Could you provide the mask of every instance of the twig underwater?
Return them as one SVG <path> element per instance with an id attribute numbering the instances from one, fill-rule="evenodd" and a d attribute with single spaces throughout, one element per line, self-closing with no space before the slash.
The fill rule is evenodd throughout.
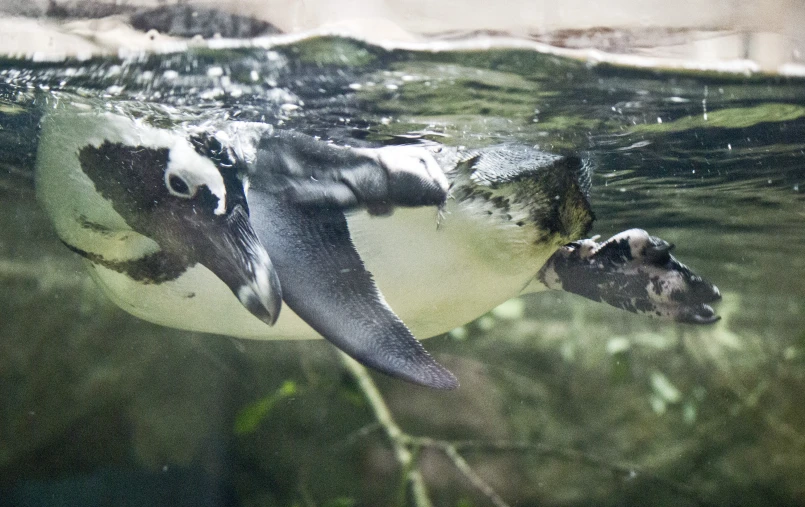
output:
<path id="1" fill-rule="evenodd" d="M 471 440 L 451 441 L 410 435 L 403 430 L 395 420 L 382 394 L 366 368 L 346 354 L 339 352 L 340 360 L 354 380 L 375 416 L 376 422 L 367 424 L 351 435 L 350 443 L 377 430 L 382 430 L 388 439 L 402 473 L 403 491 L 407 493 L 399 504 L 420 507 L 432 506 L 427 487 L 418 461 L 419 451 L 423 449 L 439 450 L 447 457 L 458 472 L 495 507 L 511 507 L 495 489 L 476 472 L 463 456 L 462 452 L 480 451 L 487 452 L 519 452 L 551 457 L 611 472 L 614 480 L 628 481 L 640 477 L 686 497 L 700 507 L 710 507 L 716 504 L 705 498 L 695 488 L 656 474 L 642 467 L 613 461 L 591 453 L 534 442 L 499 440 L 495 441 Z"/>

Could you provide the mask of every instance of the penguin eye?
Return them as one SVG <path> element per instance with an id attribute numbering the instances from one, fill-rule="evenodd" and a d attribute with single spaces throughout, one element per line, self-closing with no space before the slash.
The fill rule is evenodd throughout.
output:
<path id="1" fill-rule="evenodd" d="M 168 185 L 170 190 L 172 194 L 182 197 L 193 197 L 189 186 L 185 180 L 175 174 L 171 174 L 168 178 Z"/>

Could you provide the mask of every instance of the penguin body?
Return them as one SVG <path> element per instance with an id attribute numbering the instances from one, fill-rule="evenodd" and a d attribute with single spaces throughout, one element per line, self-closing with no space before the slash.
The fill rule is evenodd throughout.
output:
<path id="1" fill-rule="evenodd" d="M 308 165 L 285 164 L 275 169 L 256 162 L 265 172 L 254 172 L 246 162 L 248 146 L 238 151 L 220 140 L 228 138 L 227 132 L 180 128 L 158 128 L 128 116 L 68 102 L 58 106 L 44 118 L 37 160 L 37 192 L 64 244 L 87 259 L 94 276 L 113 301 L 132 314 L 159 324 L 185 329 L 255 338 L 313 337 L 312 328 L 364 364 L 398 377 L 436 388 L 456 388 L 456 377 L 434 361 L 385 301 L 351 243 L 344 212 L 365 207 L 375 214 L 387 214 L 397 206 L 440 205 L 446 197 L 447 180 L 432 157 L 398 155 L 390 166 L 373 150 L 355 153 L 337 147 L 325 150 L 326 158 L 343 151 L 354 166 L 330 165 L 308 172 Z M 259 239 L 250 220 L 246 196 L 251 175 L 256 184 L 252 196 L 255 206 L 269 215 L 283 235 L 263 229 Z M 271 253 L 283 261 L 284 292 L 271 259 L 260 239 L 271 241 Z M 271 333 L 284 299 L 293 312 L 283 322 L 281 334 Z M 256 126 L 258 139 L 271 138 L 260 132 L 263 126 Z"/>
<path id="2" fill-rule="evenodd" d="M 431 337 L 463 324 L 518 294 L 555 287 L 635 312 L 702 324 L 718 320 L 707 303 L 718 300 L 719 292 L 669 255 L 672 246 L 639 230 L 626 231 L 603 243 L 584 239 L 594 219 L 588 200 L 589 172 L 579 159 L 510 144 L 476 151 L 435 146 L 386 147 L 373 149 L 340 147 L 296 133 L 277 132 L 265 125 L 230 123 L 219 129 L 194 127 L 158 128 L 124 114 L 67 102 L 54 109 L 44 118 L 37 163 L 37 192 L 64 243 L 87 259 L 94 277 L 114 302 L 133 315 L 165 326 L 252 339 L 300 339 L 324 337 L 361 362 L 396 377 L 436 388 L 456 388 L 456 378 L 428 355 L 413 335 Z"/>

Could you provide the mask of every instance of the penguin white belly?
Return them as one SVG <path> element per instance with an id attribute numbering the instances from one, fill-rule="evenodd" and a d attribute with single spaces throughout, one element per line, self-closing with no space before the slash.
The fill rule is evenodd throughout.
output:
<path id="1" fill-rule="evenodd" d="M 351 215 L 348 219 L 352 239 L 368 270 L 372 273 L 379 288 L 389 304 L 418 338 L 427 338 L 450 330 L 476 318 L 498 305 L 520 294 L 555 249 L 550 246 L 539 247 L 526 241 L 525 234 L 475 213 L 464 204 L 449 200 L 444 216 L 437 229 L 437 212 L 432 208 L 398 208 L 391 218 L 373 217 L 364 212 Z"/>
<path id="2" fill-rule="evenodd" d="M 142 284 L 125 275 L 102 266 L 90 263 L 96 281 L 112 301 L 130 314 L 159 325 L 192 331 L 211 333 L 251 339 L 307 339 L 321 337 L 287 307 L 283 308 L 279 322 L 271 328 L 248 311 L 221 280 L 201 263 L 190 268 L 177 279 L 156 284 Z"/>
<path id="3" fill-rule="evenodd" d="M 514 239 L 510 230 L 493 227 L 479 217 L 469 216 L 451 202 L 438 228 L 436 211 L 432 208 L 398 208 L 391 217 L 373 217 L 364 212 L 356 212 L 348 217 L 351 236 L 358 251 L 390 306 L 419 338 L 427 338 L 447 331 L 472 320 L 499 304 L 519 294 L 552 252 L 549 246 L 539 251 L 531 245 L 511 245 Z M 249 312 L 218 277 L 201 264 L 193 266 L 175 280 L 154 284 L 142 284 L 121 273 L 91 263 L 95 277 L 112 301 L 131 314 L 157 324 L 181 329 L 253 339 L 308 339 L 321 337 L 285 304 L 274 326 L 270 327 Z M 528 248 L 530 255 L 522 255 L 521 248 Z"/>

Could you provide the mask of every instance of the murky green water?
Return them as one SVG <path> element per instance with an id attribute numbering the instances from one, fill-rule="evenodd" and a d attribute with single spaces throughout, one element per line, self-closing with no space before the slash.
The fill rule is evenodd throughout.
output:
<path id="1" fill-rule="evenodd" d="M 116 505 L 391 505 L 401 497 L 399 472 L 366 404 L 325 342 L 256 343 L 163 329 L 126 315 L 103 297 L 84 273 L 79 259 L 60 244 L 34 198 L 33 173 L 38 117 L 54 93 L 75 94 L 140 110 L 158 121 L 222 119 L 261 121 L 353 145 L 433 141 L 472 148 L 513 141 L 560 152 L 583 152 L 595 162 L 592 199 L 597 218 L 593 233 L 605 236 L 637 226 L 677 244 L 677 256 L 722 289 L 721 323 L 704 329 L 653 321 L 567 295 L 541 294 L 526 298 L 524 316 L 510 306 L 426 345 L 463 380 L 457 393 L 435 393 L 383 378 L 376 379 L 401 427 L 415 436 L 486 442 L 460 451 L 478 476 L 509 505 L 800 505 L 805 499 L 802 476 L 805 465 L 805 82 L 778 78 L 679 74 L 597 67 L 522 50 L 432 53 L 384 50 L 341 39 L 314 39 L 268 50 L 205 50 L 135 59 L 56 63 L 0 61 L 0 493 L 0 505 L 107 505 L 101 498 L 116 497 Z M 426 446 L 417 459 L 434 505 L 495 505 L 439 448 Z"/>

